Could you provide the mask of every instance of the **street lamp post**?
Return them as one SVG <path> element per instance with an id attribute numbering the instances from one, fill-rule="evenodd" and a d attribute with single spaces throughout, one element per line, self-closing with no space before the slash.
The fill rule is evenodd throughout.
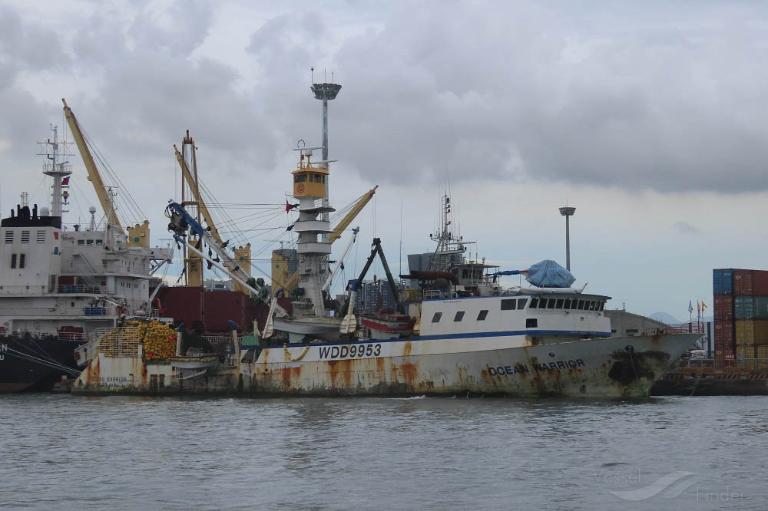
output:
<path id="1" fill-rule="evenodd" d="M 560 214 L 566 218 L 566 268 L 569 272 L 571 270 L 570 257 L 570 247 L 569 224 L 569 218 L 575 214 L 575 207 L 569 207 L 560 207 L 559 210 Z"/>

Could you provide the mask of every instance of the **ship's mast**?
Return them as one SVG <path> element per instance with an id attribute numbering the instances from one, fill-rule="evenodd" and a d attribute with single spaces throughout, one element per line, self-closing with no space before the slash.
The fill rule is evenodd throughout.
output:
<path id="1" fill-rule="evenodd" d="M 40 153 L 41 156 L 45 156 L 47 160 L 44 164 L 43 174 L 52 177 L 52 199 L 51 203 L 52 207 L 51 215 L 55 217 L 61 217 L 63 212 L 63 205 L 69 193 L 64 189 L 68 187 L 66 179 L 71 173 L 69 162 L 64 159 L 68 154 L 60 152 L 60 144 L 65 144 L 59 141 L 58 134 L 58 127 L 55 125 L 51 125 L 52 137 L 43 142 L 39 143 L 44 146 L 44 152 Z"/>
<path id="2" fill-rule="evenodd" d="M 337 97 L 342 85 L 331 82 L 324 82 L 322 83 L 313 83 L 311 89 L 316 99 L 322 101 L 322 161 L 318 163 L 327 170 L 329 161 L 328 138 L 328 102 L 333 100 Z M 324 188 L 325 195 L 324 200 L 324 206 L 328 206 L 329 195 L 328 182 L 326 181 Z M 325 212 L 320 216 L 323 221 L 329 221 L 329 214 Z M 327 233 L 323 233 L 322 238 L 326 242 L 328 238 Z M 314 78 L 314 68 L 311 68 L 312 74 Z"/>
<path id="3" fill-rule="evenodd" d="M 462 255 L 466 250 L 466 243 L 461 235 L 454 235 L 453 229 L 451 197 L 446 194 L 441 199 L 441 213 L 439 226 L 436 233 L 430 234 L 430 238 L 437 243 L 434 254 L 429 265 L 429 270 L 440 271 L 448 271 L 452 265 L 460 261 L 453 256 L 457 254 Z"/>

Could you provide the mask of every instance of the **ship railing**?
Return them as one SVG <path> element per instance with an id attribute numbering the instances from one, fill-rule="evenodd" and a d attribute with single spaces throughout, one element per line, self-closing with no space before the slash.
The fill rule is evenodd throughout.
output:
<path id="1" fill-rule="evenodd" d="M 680 334 L 691 333 L 704 334 L 705 332 L 703 324 L 691 323 L 686 323 L 679 325 L 669 325 L 663 328 L 664 333 L 671 334 Z"/>
<path id="2" fill-rule="evenodd" d="M 205 340 L 212 346 L 225 345 L 232 342 L 232 337 L 227 335 L 208 335 L 206 336 L 202 336 L 204 340 Z"/>
<path id="3" fill-rule="evenodd" d="M 717 358 L 712 358 L 700 359 L 691 358 L 681 360 L 678 365 L 679 368 L 700 369 L 710 369 L 714 371 L 731 370 L 737 372 L 741 370 L 745 371 L 768 370 L 768 358 L 723 359 Z"/>
<path id="4" fill-rule="evenodd" d="M 423 300 L 430 300 L 443 299 L 452 297 L 453 293 L 438 289 L 427 289 L 423 291 Z"/>
<path id="5" fill-rule="evenodd" d="M 72 285 L 58 285 L 58 292 L 65 294 L 73 293 L 90 294 L 103 294 L 103 289 L 99 286 Z"/>

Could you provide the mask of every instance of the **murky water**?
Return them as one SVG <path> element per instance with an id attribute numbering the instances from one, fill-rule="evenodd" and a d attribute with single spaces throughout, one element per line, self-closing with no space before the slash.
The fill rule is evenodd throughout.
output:
<path id="1" fill-rule="evenodd" d="M 0 396 L 0 509 L 534 509 L 768 509 L 768 398 L 667 398 L 638 403 L 540 401 L 493 399 L 369 399 L 209 400 L 112 397 L 89 398 L 63 395 Z"/>

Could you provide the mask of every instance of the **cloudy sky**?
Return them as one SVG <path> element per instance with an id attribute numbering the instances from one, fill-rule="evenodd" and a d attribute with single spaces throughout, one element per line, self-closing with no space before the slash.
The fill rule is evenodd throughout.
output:
<path id="1" fill-rule="evenodd" d="M 435 227 L 441 193 L 451 190 L 463 236 L 476 240 L 480 255 L 507 268 L 521 268 L 546 257 L 564 262 L 564 224 L 556 209 L 565 203 L 578 207 L 572 225 L 574 275 L 592 291 L 614 296 L 613 305 L 642 313 L 664 311 L 686 319 L 688 302 L 702 297 L 711 305 L 712 267 L 768 267 L 768 179 L 768 3 L 740 1 L 586 1 L 424 2 L 86 1 L 29 2 L 0 0 L 0 205 L 5 213 L 25 190 L 38 202 L 46 201 L 36 142 L 47 137 L 50 123 L 63 125 L 60 98 L 66 97 L 87 132 L 130 193 L 152 223 L 155 242 L 167 238 L 162 211 L 167 200 L 179 194 L 173 149 L 188 128 L 196 139 L 201 178 L 220 203 L 282 203 L 286 198 L 297 138 L 320 143 L 320 105 L 309 93 L 312 65 L 316 81 L 332 77 L 344 86 L 331 111 L 332 199 L 338 210 L 375 184 L 381 185 L 375 200 L 358 219 L 362 235 L 349 268 L 361 267 L 371 236 L 381 236 L 396 269 L 402 234 L 403 253 L 432 250 L 427 234 Z M 268 209 L 228 209 L 259 257 L 267 257 L 291 219 Z M 78 156 L 73 158 L 72 204 L 66 221 L 85 221 L 95 200 Z"/>

